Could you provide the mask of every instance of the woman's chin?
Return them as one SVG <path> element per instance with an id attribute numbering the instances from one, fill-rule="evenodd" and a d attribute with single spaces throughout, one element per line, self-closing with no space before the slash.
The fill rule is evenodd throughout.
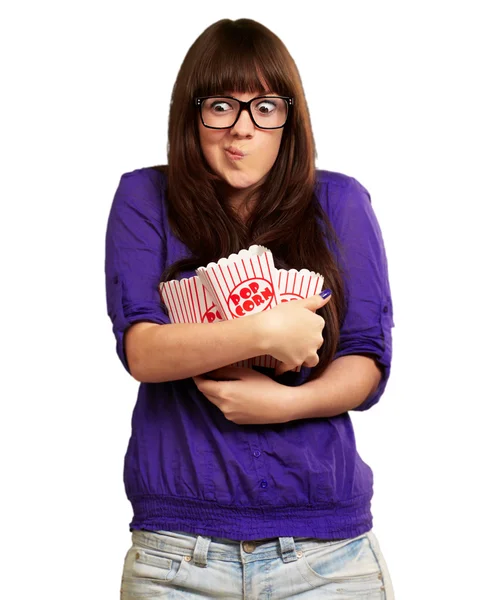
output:
<path id="1" fill-rule="evenodd" d="M 228 185 L 235 189 L 242 190 L 253 186 L 258 183 L 258 179 L 253 177 L 242 176 L 238 176 L 234 177 L 229 175 L 224 178 Z"/>

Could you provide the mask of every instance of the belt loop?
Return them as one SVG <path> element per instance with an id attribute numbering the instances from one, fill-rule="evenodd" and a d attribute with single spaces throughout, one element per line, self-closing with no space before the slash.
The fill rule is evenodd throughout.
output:
<path id="1" fill-rule="evenodd" d="M 296 552 L 295 543 L 293 537 L 279 537 L 281 552 L 283 561 L 286 562 L 296 561 L 298 558 Z"/>
<path id="2" fill-rule="evenodd" d="M 198 535 L 197 538 L 193 554 L 193 564 L 202 567 L 207 567 L 207 563 L 208 551 L 211 540 L 211 538 Z"/>

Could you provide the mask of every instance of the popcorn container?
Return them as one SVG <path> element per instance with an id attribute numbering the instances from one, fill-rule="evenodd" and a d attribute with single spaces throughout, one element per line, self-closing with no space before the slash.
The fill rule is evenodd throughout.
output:
<path id="1" fill-rule="evenodd" d="M 207 267 L 200 267 L 196 272 L 203 285 L 208 289 L 215 305 L 224 319 L 233 319 L 255 314 L 274 307 L 281 301 L 275 277 L 276 273 L 271 252 L 265 247 L 258 245 L 252 245 L 248 249 L 244 249 L 237 253 L 208 264 Z M 266 355 L 249 359 L 251 364 L 273 368 L 278 364 L 274 357 Z"/>
<path id="2" fill-rule="evenodd" d="M 184 278 L 180 280 L 171 280 L 167 282 L 160 282 L 159 287 L 160 295 L 168 311 L 169 316 L 172 322 L 177 323 L 212 323 L 224 320 L 218 309 L 214 303 L 210 292 L 202 283 L 198 276 L 188 278 Z M 232 364 L 231 366 L 251 367 L 251 359 L 246 359 Z"/>
<path id="3" fill-rule="evenodd" d="M 304 268 L 299 271 L 295 269 L 286 270 L 284 269 L 275 270 L 275 277 L 281 302 L 285 302 L 303 299 L 312 296 L 321 292 L 324 280 L 323 276 Z M 295 372 L 300 372 L 300 366 L 291 370 Z"/>

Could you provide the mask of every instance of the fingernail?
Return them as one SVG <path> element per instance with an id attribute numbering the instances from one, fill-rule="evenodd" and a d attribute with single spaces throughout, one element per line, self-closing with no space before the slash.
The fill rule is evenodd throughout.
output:
<path id="1" fill-rule="evenodd" d="M 331 290 L 329 289 L 327 289 L 320 292 L 320 296 L 324 299 L 325 299 L 331 295 Z"/>

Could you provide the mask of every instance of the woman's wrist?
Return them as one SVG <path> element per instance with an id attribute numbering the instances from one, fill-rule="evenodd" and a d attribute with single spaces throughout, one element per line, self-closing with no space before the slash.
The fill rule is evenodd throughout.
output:
<path id="1" fill-rule="evenodd" d="M 288 422 L 302 418 L 299 413 L 299 408 L 301 404 L 302 394 L 301 386 L 288 386 L 281 384 L 279 384 L 286 388 L 286 392 L 282 390 L 281 403 L 282 401 L 282 410 L 284 417 L 284 421 Z"/>
<path id="2" fill-rule="evenodd" d="M 270 349 L 270 339 L 268 327 L 268 321 L 262 313 L 259 313 L 242 318 L 241 320 L 244 320 L 247 327 L 248 335 L 252 341 L 251 346 L 254 352 L 254 356 L 258 356 L 268 354 Z"/>

